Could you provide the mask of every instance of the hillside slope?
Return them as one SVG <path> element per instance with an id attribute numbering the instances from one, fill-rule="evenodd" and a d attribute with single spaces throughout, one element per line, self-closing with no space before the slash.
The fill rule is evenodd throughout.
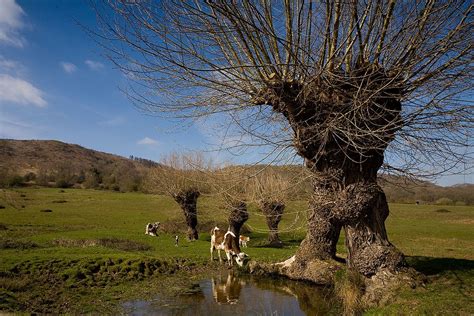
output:
<path id="1" fill-rule="evenodd" d="M 0 139 L 0 177 L 9 181 L 14 181 L 14 177 L 26 177 L 37 184 L 46 185 L 54 185 L 67 187 L 78 183 L 83 187 L 89 187 L 93 188 L 100 187 L 128 191 L 133 189 L 137 190 L 143 174 L 148 168 L 159 165 L 154 162 L 140 158 L 130 159 L 115 155 L 85 148 L 81 146 L 52 140 L 18 140 Z M 124 182 L 129 182 L 126 186 Z"/>

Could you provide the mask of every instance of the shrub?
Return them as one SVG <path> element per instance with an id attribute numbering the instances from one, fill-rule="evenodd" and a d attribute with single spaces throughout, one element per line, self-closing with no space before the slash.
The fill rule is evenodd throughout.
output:
<path id="1" fill-rule="evenodd" d="M 25 182 L 28 182 L 36 180 L 36 174 L 32 172 L 30 172 L 26 174 L 23 178 Z"/>
<path id="2" fill-rule="evenodd" d="M 23 181 L 23 177 L 19 176 L 20 175 L 15 175 L 8 179 L 8 186 L 11 187 L 15 187 L 22 186 L 24 182 Z"/>
<path id="3" fill-rule="evenodd" d="M 441 198 L 437 200 L 436 200 L 435 204 L 438 205 L 454 205 L 454 204 L 453 200 L 452 200 L 448 198 L 444 197 L 442 198 Z"/>

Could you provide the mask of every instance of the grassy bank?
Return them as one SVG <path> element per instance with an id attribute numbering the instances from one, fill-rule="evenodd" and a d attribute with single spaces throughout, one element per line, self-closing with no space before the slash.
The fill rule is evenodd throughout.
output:
<path id="1" fill-rule="evenodd" d="M 179 247 L 174 247 L 174 235 L 165 233 L 153 238 L 144 234 L 144 225 L 149 222 L 184 222 L 181 211 L 171 198 L 133 193 L 119 193 L 91 190 L 21 189 L 0 192 L 0 292 L 2 304 L 0 310 L 21 310 L 39 312 L 111 312 L 121 300 L 144 295 L 153 284 L 179 284 L 180 280 L 192 281 L 217 268 L 217 263 L 209 264 L 209 239 L 208 228 L 216 223 L 225 223 L 226 213 L 211 196 L 200 198 L 198 206 L 201 231 L 198 242 L 187 243 L 182 233 Z M 441 206 L 392 204 L 387 228 L 391 241 L 405 253 L 413 266 L 429 276 L 429 282 L 425 287 L 400 293 L 396 301 L 384 308 L 367 311 L 373 313 L 440 313 L 444 311 L 454 313 L 469 313 L 472 309 L 474 274 L 474 208 L 467 206 Z M 288 258 L 294 253 L 305 232 L 305 201 L 289 202 L 280 226 L 285 247 L 278 249 L 264 247 L 266 238 L 264 218 L 251 205 L 248 225 L 251 230 L 249 248 L 245 250 L 254 260 L 277 261 Z M 342 235 L 338 247 L 338 252 L 344 253 Z"/>

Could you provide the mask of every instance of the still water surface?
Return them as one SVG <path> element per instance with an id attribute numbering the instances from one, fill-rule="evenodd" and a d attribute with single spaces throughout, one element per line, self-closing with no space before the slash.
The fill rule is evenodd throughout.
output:
<path id="1" fill-rule="evenodd" d="M 215 315 L 320 315 L 340 314 L 341 309 L 331 290 L 304 283 L 282 279 L 260 278 L 245 276 L 238 277 L 230 273 L 203 280 L 197 284 L 185 294 L 172 298 L 158 297 L 149 301 L 137 300 L 123 303 L 124 312 L 128 315 L 204 315 L 208 316 Z"/>

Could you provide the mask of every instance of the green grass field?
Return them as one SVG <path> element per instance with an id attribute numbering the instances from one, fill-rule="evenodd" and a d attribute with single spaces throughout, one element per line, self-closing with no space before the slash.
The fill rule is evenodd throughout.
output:
<path id="1" fill-rule="evenodd" d="M 171 198 L 163 196 L 90 190 L 29 189 L 0 191 L 0 224 L 0 306 L 0 310 L 9 311 L 21 310 L 32 312 L 110 312 L 119 301 L 141 293 L 138 284 L 155 271 L 159 271 L 160 282 L 172 282 L 166 276 L 191 273 L 191 279 L 200 277 L 196 270 L 206 273 L 206 268 L 215 268 L 216 263 L 209 263 L 209 233 L 202 232 L 197 242 L 188 243 L 182 234 L 180 247 L 174 247 L 174 236 L 167 234 L 151 237 L 144 234 L 144 225 L 149 222 L 184 221 L 181 211 Z M 429 277 L 426 287 L 401 292 L 390 305 L 366 311 L 375 314 L 469 314 L 473 312 L 474 256 L 474 206 L 444 206 L 391 204 L 391 216 L 386 222 L 390 240 L 408 256 L 409 263 Z M 292 256 L 305 233 L 305 201 L 288 202 L 280 228 L 285 247 L 278 249 L 264 247 L 266 237 L 264 217 L 258 214 L 254 206 L 249 206 L 250 216 L 247 225 L 251 228 L 249 248 L 245 251 L 256 261 L 278 261 Z M 217 205 L 213 197 L 201 197 L 198 206 L 198 220 L 202 223 L 225 222 L 226 212 Z M 338 245 L 338 252 L 344 253 L 344 243 L 342 235 Z M 54 290 L 47 286 L 48 282 L 60 289 Z M 50 301 L 45 298 L 45 293 L 49 293 Z M 45 309 L 46 303 L 53 307 Z"/>

